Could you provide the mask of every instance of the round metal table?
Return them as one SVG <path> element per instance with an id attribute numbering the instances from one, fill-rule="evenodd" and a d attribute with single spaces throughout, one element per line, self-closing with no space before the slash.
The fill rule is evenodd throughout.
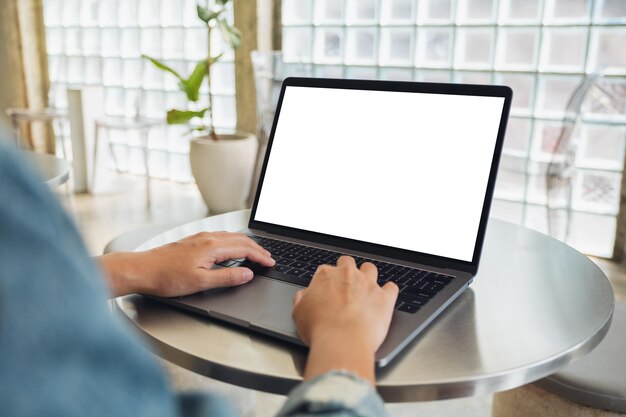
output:
<path id="1" fill-rule="evenodd" d="M 543 234 L 506 222 L 490 219 L 479 272 L 469 289 L 423 332 L 399 358 L 378 375 L 378 392 L 389 402 L 436 400 L 486 394 L 514 388 L 546 376 L 588 352 L 598 344 L 609 328 L 614 302 L 612 288 L 603 272 L 586 257 L 568 246 Z M 137 294 L 117 299 L 117 305 L 122 314 L 153 343 L 162 357 L 194 372 L 240 386 L 284 395 L 300 381 L 306 357 L 305 349 L 147 300 Z M 239 230 L 246 227 L 249 211 L 239 211 L 207 218 L 177 227 L 143 244 L 138 250 L 145 250 L 200 231 Z"/>
<path id="2" fill-rule="evenodd" d="M 27 161 L 40 175 L 45 183 L 52 187 L 59 186 L 68 181 L 70 173 L 70 163 L 67 161 L 48 154 L 43 154 L 30 151 L 22 151 L 22 154 Z"/>

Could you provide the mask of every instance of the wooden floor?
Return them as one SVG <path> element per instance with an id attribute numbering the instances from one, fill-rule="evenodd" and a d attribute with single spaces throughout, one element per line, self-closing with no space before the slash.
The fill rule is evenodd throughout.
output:
<path id="1" fill-rule="evenodd" d="M 70 195 L 62 189 L 57 191 L 60 199 L 74 217 L 87 245 L 92 255 L 99 255 L 108 241 L 124 232 L 152 224 L 192 221 L 206 216 L 207 212 L 195 185 L 155 180 L 152 185 L 152 208 L 146 208 L 145 189 L 145 180 L 141 177 L 113 173 L 109 191 L 93 195 Z M 444 417 L 462 415 L 468 417 L 481 417 L 490 415 L 491 396 L 483 396 L 456 400 L 422 403 L 400 404 L 389 404 L 388 409 L 392 416 L 399 417 L 419 415 Z M 238 405 L 242 416 L 259 416 L 274 415 L 282 404 L 284 397 L 256 392 L 236 387 L 206 378 L 197 377 L 186 377 L 187 383 L 197 381 L 196 388 L 210 389 L 232 398 Z M 613 284 L 619 299 L 626 300 L 626 275 L 624 266 L 602 259 L 593 259 L 607 275 Z"/>

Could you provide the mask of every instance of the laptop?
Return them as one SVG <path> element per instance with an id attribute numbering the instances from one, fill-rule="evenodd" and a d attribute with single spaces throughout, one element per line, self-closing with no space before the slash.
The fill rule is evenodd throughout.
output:
<path id="1" fill-rule="evenodd" d="M 511 88 L 503 86 L 308 78 L 288 78 L 283 82 L 246 234 L 270 251 L 277 262 L 273 268 L 262 268 L 243 259 L 226 261 L 215 267 L 249 266 L 256 273 L 253 281 L 239 287 L 211 290 L 187 296 L 159 300 L 190 311 L 301 345 L 291 316 L 293 295 L 310 282 L 318 265 L 326 263 L 333 264 L 341 254 L 353 255 L 358 265 L 369 260 L 378 267 L 378 284 L 394 280 L 400 290 L 388 335 L 376 354 L 376 366 L 381 368 L 387 365 L 468 287 L 477 273 L 512 96 Z"/>

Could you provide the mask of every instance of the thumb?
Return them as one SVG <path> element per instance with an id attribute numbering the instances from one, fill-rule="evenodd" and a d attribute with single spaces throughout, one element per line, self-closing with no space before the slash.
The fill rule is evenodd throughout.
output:
<path id="1" fill-rule="evenodd" d="M 303 291 L 305 290 L 300 290 L 295 293 L 293 301 L 293 306 L 295 307 L 300 301 L 303 295 Z"/>
<path id="2" fill-rule="evenodd" d="M 394 302 L 396 301 L 399 291 L 399 287 L 393 282 L 389 281 L 384 284 L 381 288 L 387 295 L 388 297 L 392 298 Z"/>
<path id="3" fill-rule="evenodd" d="M 250 269 L 243 267 L 236 267 L 234 268 L 223 268 L 211 270 L 210 269 L 208 278 L 210 287 L 213 288 L 237 286 L 248 282 L 253 279 L 254 274 Z"/>

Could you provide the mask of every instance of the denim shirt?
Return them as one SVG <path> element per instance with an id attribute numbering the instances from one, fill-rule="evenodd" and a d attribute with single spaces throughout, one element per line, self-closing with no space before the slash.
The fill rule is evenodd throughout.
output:
<path id="1" fill-rule="evenodd" d="M 120 417 L 201 416 L 224 417 L 234 416 L 234 411 L 227 401 L 211 393 L 178 394 L 174 392 L 146 346 L 124 323 L 110 315 L 107 306 L 108 291 L 103 277 L 88 253 L 74 225 L 44 184 L 25 167 L 25 163 L 18 154 L 0 143 L 0 415 L 16 417 L 44 416 L 49 417 L 80 417 L 93 416 Z M 278 416 L 370 417 L 386 415 L 382 402 L 368 383 L 347 372 L 335 371 L 301 384 L 291 392 Z"/>

